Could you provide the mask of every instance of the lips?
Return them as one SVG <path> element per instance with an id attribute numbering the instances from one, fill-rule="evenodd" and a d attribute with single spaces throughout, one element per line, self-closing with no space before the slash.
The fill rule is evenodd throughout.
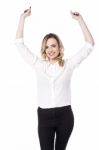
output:
<path id="1" fill-rule="evenodd" d="M 52 56 L 56 53 L 54 52 L 52 53 L 48 53 L 48 55 Z"/>

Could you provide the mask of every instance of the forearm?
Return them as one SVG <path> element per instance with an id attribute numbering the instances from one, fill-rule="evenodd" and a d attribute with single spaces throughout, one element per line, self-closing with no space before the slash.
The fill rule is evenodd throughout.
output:
<path id="1" fill-rule="evenodd" d="M 79 21 L 78 21 L 84 36 L 85 41 L 90 43 L 90 44 L 94 45 L 94 40 L 85 22 L 82 17 L 81 19 L 80 17 Z"/>
<path id="2" fill-rule="evenodd" d="M 19 22 L 16 34 L 16 39 L 21 38 L 23 37 L 24 31 L 24 26 L 25 18 L 22 16 L 20 16 Z"/>

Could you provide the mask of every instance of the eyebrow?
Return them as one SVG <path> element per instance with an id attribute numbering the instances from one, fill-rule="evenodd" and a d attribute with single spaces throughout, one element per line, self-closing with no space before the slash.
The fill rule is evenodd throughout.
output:
<path id="1" fill-rule="evenodd" d="M 46 45 L 47 47 L 52 46 L 56 46 L 56 44 L 52 44 L 50 45 Z"/>

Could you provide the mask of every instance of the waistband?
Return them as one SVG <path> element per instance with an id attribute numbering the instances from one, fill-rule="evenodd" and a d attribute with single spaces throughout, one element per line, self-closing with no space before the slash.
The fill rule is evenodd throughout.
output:
<path id="1" fill-rule="evenodd" d="M 38 110 L 58 110 L 62 109 L 71 108 L 71 105 L 68 105 L 60 107 L 48 108 L 44 108 L 38 107 Z"/>

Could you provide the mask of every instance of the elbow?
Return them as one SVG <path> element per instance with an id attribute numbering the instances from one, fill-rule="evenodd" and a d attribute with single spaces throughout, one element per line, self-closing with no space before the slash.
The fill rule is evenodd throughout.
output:
<path id="1" fill-rule="evenodd" d="M 93 36 L 90 40 L 90 43 L 93 47 L 95 44 L 95 40 L 94 42 Z"/>
<path id="2" fill-rule="evenodd" d="M 93 40 L 88 41 L 90 40 L 86 40 L 86 42 L 90 43 L 93 47 L 95 45 L 95 41 Z"/>
<path id="3" fill-rule="evenodd" d="M 90 42 L 90 43 L 93 47 L 95 44 L 95 42 L 93 38 Z"/>
<path id="4" fill-rule="evenodd" d="M 92 46 L 96 45 L 95 44 L 95 41 L 93 39 Z"/>

